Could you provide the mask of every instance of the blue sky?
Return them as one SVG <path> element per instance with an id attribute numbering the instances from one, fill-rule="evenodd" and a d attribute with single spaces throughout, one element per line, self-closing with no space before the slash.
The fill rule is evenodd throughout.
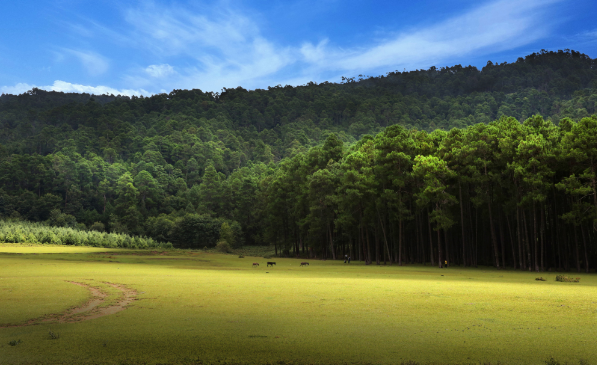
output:
<path id="1" fill-rule="evenodd" d="M 495 62 L 513 62 L 517 58 L 543 49 L 554 50 L 569 48 L 597 58 L 597 1 L 546 0 L 450 1 L 273 0 L 267 1 L 249 0 L 193 1 L 29 0 L 25 1 L 3 1 L 0 7 L 0 93 L 22 93 L 34 87 L 56 91 L 147 95 L 179 89 L 199 89 L 218 92 L 224 87 L 264 88 L 281 84 L 299 85 L 312 81 L 340 82 L 342 76 L 352 77 L 361 74 L 375 76 L 396 70 L 410 70 L 459 64 L 483 67 L 489 59 Z"/>

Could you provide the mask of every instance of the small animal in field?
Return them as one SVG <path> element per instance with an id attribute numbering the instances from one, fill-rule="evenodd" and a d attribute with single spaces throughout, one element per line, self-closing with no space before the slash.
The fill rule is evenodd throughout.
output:
<path id="1" fill-rule="evenodd" d="M 309 262 L 301 262 L 300 265 L 301 266 L 309 265 Z"/>
<path id="2" fill-rule="evenodd" d="M 267 262 L 267 266 L 269 267 L 270 266 L 276 265 L 276 262 Z"/>
<path id="3" fill-rule="evenodd" d="M 254 266 L 259 266 L 259 263 L 255 262 L 251 265 Z"/>

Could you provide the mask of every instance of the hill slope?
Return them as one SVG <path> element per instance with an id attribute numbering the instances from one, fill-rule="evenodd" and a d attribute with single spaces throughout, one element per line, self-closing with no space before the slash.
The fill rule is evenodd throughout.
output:
<path id="1" fill-rule="evenodd" d="M 274 243 L 284 251 L 296 250 L 309 246 L 324 256 L 357 249 L 363 260 L 384 259 L 402 262 L 451 256 L 464 263 L 497 262 L 541 266 L 536 257 L 523 264 L 519 257 L 536 249 L 506 254 L 507 241 L 526 235 L 518 246 L 563 223 L 559 217 L 577 206 L 555 184 L 585 171 L 565 160 L 565 135 L 581 127 L 573 123 L 595 113 L 597 98 L 596 61 L 575 51 L 541 52 L 508 64 L 488 64 L 482 69 L 458 66 L 401 73 L 395 71 L 379 77 L 345 78 L 342 84 L 329 83 L 271 87 L 266 90 L 223 89 L 222 93 L 206 93 L 199 90 L 179 90 L 146 98 L 68 94 L 35 90 L 19 96 L 0 96 L 0 214 L 61 224 L 102 222 L 110 231 L 144 234 L 182 246 L 199 247 L 215 245 L 224 222 L 232 228 L 235 243 Z M 551 180 L 544 191 L 557 193 L 549 204 L 560 204 L 550 214 L 544 192 L 521 175 L 529 166 L 507 172 L 514 161 L 524 161 L 519 148 L 528 138 L 542 138 L 559 157 L 545 157 L 551 169 L 544 177 Z M 431 181 L 421 170 L 425 164 L 419 155 L 435 159 L 427 162 L 439 168 L 444 164 L 457 175 Z M 437 196 L 423 194 L 426 185 L 443 184 L 449 197 L 443 209 L 433 204 Z M 477 160 L 453 162 L 451 143 L 469 148 Z M 485 174 L 456 168 L 461 164 L 475 165 L 482 157 L 494 168 Z M 400 174 L 393 176 L 397 155 L 405 158 Z M 553 258 L 553 265 L 573 264 L 573 257 Z M 445 238 L 422 228 L 435 223 Z M 486 233 L 472 237 L 458 226 Z M 484 237 L 491 244 L 478 248 L 473 244 Z M 425 250 L 423 242 L 431 237 L 437 241 Z M 476 144 L 480 138 L 486 140 L 486 151 Z M 512 141 L 508 148 L 502 145 L 507 135 Z M 455 249 L 462 238 L 462 255 Z M 455 196 L 464 197 L 464 201 L 455 205 Z M 521 228 L 509 221 L 516 216 Z M 573 119 L 555 127 L 565 117 Z M 412 246 L 401 246 L 407 238 Z M 363 205 L 351 206 L 361 198 Z"/>

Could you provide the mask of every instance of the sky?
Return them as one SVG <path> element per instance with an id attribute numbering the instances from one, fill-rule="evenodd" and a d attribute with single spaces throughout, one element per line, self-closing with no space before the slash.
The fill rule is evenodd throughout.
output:
<path id="1" fill-rule="evenodd" d="M 302 85 L 308 82 L 341 82 L 341 77 L 376 76 L 390 72 L 457 65 L 482 67 L 490 60 L 495 63 L 514 62 L 517 58 L 542 50 L 572 49 L 597 58 L 597 1 L 591 0 L 452 0 L 385 1 L 337 0 L 243 0 L 197 1 L 28 0 L 24 1 L 2 1 L 0 8 L 0 93 L 20 94 L 35 87 L 47 90 L 98 94 L 147 95 L 170 92 L 175 89 L 199 89 L 218 93 L 224 88 L 264 89 L 278 85 Z"/>

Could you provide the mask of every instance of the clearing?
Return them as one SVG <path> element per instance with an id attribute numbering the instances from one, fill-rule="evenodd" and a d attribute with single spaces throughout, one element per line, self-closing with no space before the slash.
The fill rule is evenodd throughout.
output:
<path id="1" fill-rule="evenodd" d="M 234 256 L 198 251 L 156 251 L 12 245 L 0 246 L 0 364 L 37 363 L 195 363 L 202 362 L 255 363 L 356 363 L 395 364 L 411 360 L 421 363 L 462 363 L 542 364 L 552 358 L 563 364 L 597 364 L 597 277 L 593 274 L 565 273 L 572 277 L 581 277 L 580 282 L 555 282 L 556 273 L 535 273 L 477 268 L 452 267 L 447 269 L 416 265 L 402 267 L 367 265 L 358 262 L 328 261 Z M 276 261 L 276 267 L 266 267 L 266 261 Z M 309 261 L 310 266 L 300 267 L 301 261 Z M 535 281 L 539 275 L 548 281 Z"/>

